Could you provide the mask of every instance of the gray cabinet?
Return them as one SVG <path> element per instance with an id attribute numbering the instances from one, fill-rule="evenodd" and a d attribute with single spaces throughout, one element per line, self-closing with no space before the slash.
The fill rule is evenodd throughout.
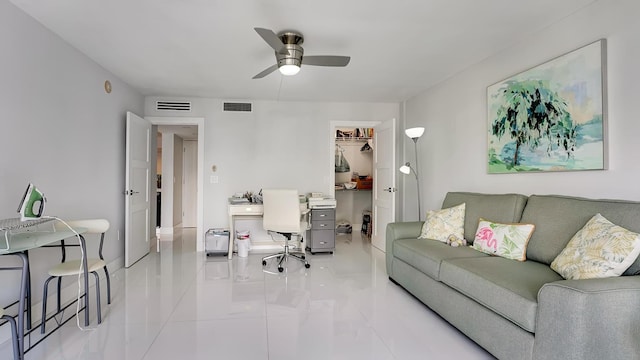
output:
<path id="1" fill-rule="evenodd" d="M 309 232 L 310 234 L 307 245 L 307 249 L 313 254 L 317 252 L 328 252 L 333 253 L 335 246 L 335 209 L 312 209 L 310 214 L 311 218 L 311 228 Z"/>

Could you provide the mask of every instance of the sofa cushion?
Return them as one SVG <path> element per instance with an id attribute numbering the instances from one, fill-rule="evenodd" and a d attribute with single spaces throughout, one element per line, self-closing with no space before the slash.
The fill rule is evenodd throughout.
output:
<path id="1" fill-rule="evenodd" d="M 466 209 L 464 231 L 464 236 L 469 244 L 473 243 L 479 220 L 481 217 L 495 222 L 510 223 L 520 222 L 521 215 L 527 201 L 527 197 L 520 194 L 486 194 L 467 192 L 448 192 L 443 202 L 442 208 L 448 208 L 465 203 Z"/>
<path id="2" fill-rule="evenodd" d="M 498 257 L 481 258 L 453 259 L 443 261 L 440 271 L 440 280 L 446 284 L 516 324 L 525 330 L 534 333 L 537 310 L 537 294 L 541 287 L 547 283 L 564 279 L 545 264 L 530 261 L 520 262 Z M 468 316 L 473 317 L 473 313 Z"/>
<path id="3" fill-rule="evenodd" d="M 421 235 L 417 238 L 437 240 L 443 242 L 447 242 L 447 239 L 452 235 L 461 239 L 464 235 L 465 203 L 454 207 L 434 211 L 432 210 L 427 212 L 426 220 L 422 228 Z"/>
<path id="4" fill-rule="evenodd" d="M 535 228 L 534 224 L 504 224 L 488 221 L 481 218 L 477 230 L 474 241 L 473 248 L 486 253 L 503 257 L 514 260 L 522 261 L 526 261 L 526 248 L 530 237 Z"/>
<path id="5" fill-rule="evenodd" d="M 600 214 L 596 214 L 569 242 L 566 247 L 551 264 L 551 268 L 567 279 L 583 279 L 616 277 L 621 275 L 636 259 L 640 253 L 640 235 L 623 228 L 612 223 Z"/>
<path id="6" fill-rule="evenodd" d="M 487 257 L 488 255 L 479 252 L 469 247 L 453 247 L 441 242 L 433 240 L 417 239 L 401 239 L 394 241 L 392 250 L 395 257 L 405 262 L 429 276 L 435 280 L 439 280 L 440 267 L 442 260 L 447 259 L 474 257 Z"/>
<path id="7" fill-rule="evenodd" d="M 613 223 L 636 233 L 640 233 L 640 202 L 636 202 L 617 200 L 599 200 L 553 195 L 531 195 L 523 212 L 521 221 L 535 224 L 536 228 L 529 242 L 527 249 L 527 258 L 539 262 L 550 264 L 560 253 L 571 239 L 595 214 L 599 213 Z M 640 259 L 637 259 L 622 275 L 631 275 L 640 274 Z"/>

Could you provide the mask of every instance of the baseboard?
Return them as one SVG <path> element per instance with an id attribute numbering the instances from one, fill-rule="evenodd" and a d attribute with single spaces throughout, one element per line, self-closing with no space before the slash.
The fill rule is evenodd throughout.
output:
<path id="1" fill-rule="evenodd" d="M 170 235 L 174 233 L 174 227 L 161 227 L 159 233 L 161 234 Z"/>

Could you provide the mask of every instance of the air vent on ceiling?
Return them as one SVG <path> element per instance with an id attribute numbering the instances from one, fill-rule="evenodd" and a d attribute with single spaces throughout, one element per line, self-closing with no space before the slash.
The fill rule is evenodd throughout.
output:
<path id="1" fill-rule="evenodd" d="M 156 101 L 156 110 L 161 111 L 182 111 L 191 112 L 191 101 Z"/>
<path id="2" fill-rule="evenodd" d="M 232 102 L 224 102 L 223 105 L 223 111 L 228 112 L 252 112 L 252 103 Z"/>

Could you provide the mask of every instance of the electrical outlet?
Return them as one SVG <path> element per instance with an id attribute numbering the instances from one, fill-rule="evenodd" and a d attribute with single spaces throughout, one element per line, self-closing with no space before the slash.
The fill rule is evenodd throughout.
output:
<path id="1" fill-rule="evenodd" d="M 210 176 L 210 183 L 213 184 L 217 184 L 219 181 L 219 177 L 214 175 Z"/>

